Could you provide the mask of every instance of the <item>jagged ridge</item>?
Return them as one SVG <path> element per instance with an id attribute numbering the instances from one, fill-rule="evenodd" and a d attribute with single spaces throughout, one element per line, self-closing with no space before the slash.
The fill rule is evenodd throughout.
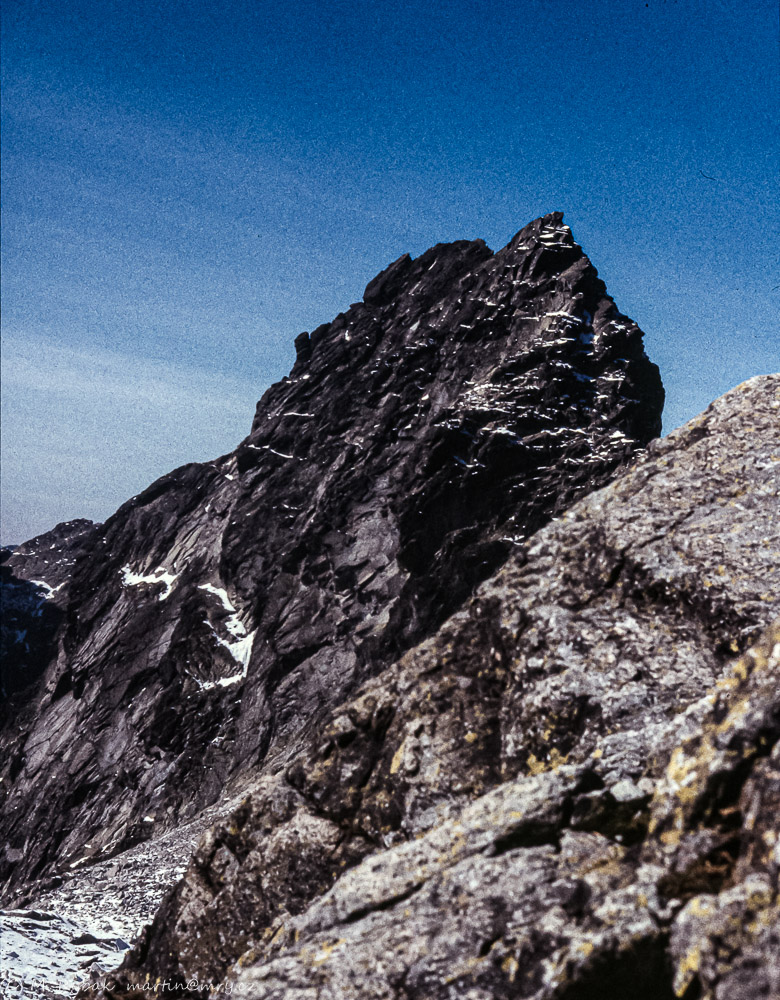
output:
<path id="1" fill-rule="evenodd" d="M 644 355 L 640 328 L 619 312 L 558 213 L 533 222 L 495 255 L 480 241 L 438 245 L 416 260 L 403 256 L 367 286 L 364 301 L 297 342 L 298 358 L 290 377 L 270 388 L 259 403 L 251 434 L 234 452 L 211 463 L 186 466 L 164 477 L 95 530 L 71 577 L 57 655 L 27 706 L 24 725 L 10 725 L 3 736 L 3 853 L 0 876 L 15 899 L 95 858 L 104 858 L 195 814 L 250 768 L 278 768 L 314 719 L 435 629 L 516 545 L 587 490 L 603 482 L 659 430 L 663 394 L 657 369 Z"/>

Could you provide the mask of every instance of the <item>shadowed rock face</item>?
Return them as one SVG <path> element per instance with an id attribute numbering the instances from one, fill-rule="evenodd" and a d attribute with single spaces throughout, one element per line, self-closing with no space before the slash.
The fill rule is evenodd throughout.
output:
<path id="1" fill-rule="evenodd" d="M 99 526 L 86 519 L 77 519 L 61 523 L 51 530 L 9 550 L 6 563 L 18 578 L 39 582 L 46 589 L 50 589 L 59 595 L 69 581 L 78 558 L 90 549 L 93 537 Z M 62 603 L 63 598 L 57 598 Z"/>
<path id="2" fill-rule="evenodd" d="M 15 696 L 37 682 L 47 667 L 55 650 L 55 638 L 61 616 L 53 603 L 47 603 L 48 593 L 44 587 L 15 576 L 5 562 L 0 567 L 0 697 L 2 704 L 0 715 L 11 715 L 8 703 Z"/>
<path id="3" fill-rule="evenodd" d="M 91 521 L 80 519 L 58 525 L 50 531 L 20 546 L 3 548 L 0 552 L 0 703 L 0 726 L 14 718 L 24 700 L 20 695 L 38 682 L 56 652 L 56 636 L 67 600 L 67 587 L 76 560 L 88 547 L 95 527 Z"/>
<path id="4" fill-rule="evenodd" d="M 659 431 L 663 392 L 657 370 L 646 358 L 637 324 L 620 314 L 559 213 L 533 222 L 495 255 L 480 241 L 438 245 L 415 260 L 403 256 L 367 286 L 363 302 L 296 342 L 298 358 L 290 376 L 274 386 L 260 400 L 250 435 L 234 452 L 207 464 L 185 466 L 164 477 L 93 531 L 72 572 L 55 654 L 34 696 L 6 727 L 1 746 L 3 811 L 0 880 L 9 898 L 27 898 L 49 879 L 124 850 L 186 819 L 244 782 L 247 772 L 279 773 L 298 756 L 302 738 L 336 705 L 436 629 L 523 540 L 617 470 Z M 363 849 L 349 847 L 345 865 Z"/>
<path id="5" fill-rule="evenodd" d="M 632 467 L 525 541 L 449 620 L 319 721 L 280 771 L 247 780 L 245 802 L 204 836 L 186 872 L 124 963 L 114 995 L 149 978 L 228 980 L 253 999 L 385 1000 L 574 1000 L 774 998 L 780 995 L 780 858 L 776 823 L 780 792 L 780 375 L 752 379 L 715 402 L 702 416 L 647 449 Z"/>

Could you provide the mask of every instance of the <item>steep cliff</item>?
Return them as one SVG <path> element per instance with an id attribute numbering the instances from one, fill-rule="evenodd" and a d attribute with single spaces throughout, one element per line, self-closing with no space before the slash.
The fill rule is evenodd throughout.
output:
<path id="1" fill-rule="evenodd" d="M 438 245 L 416 259 L 404 255 L 368 285 L 362 302 L 296 342 L 298 358 L 290 376 L 271 388 L 260 401 L 250 435 L 232 453 L 207 464 L 182 466 L 127 503 L 103 525 L 93 528 L 68 580 L 55 653 L 34 693 L 8 717 L 0 745 L 2 810 L 0 876 L 6 900 L 24 901 L 49 885 L 194 818 L 205 806 L 240 790 L 250 774 L 280 772 L 328 711 L 436 629 L 527 537 L 613 473 L 659 432 L 663 392 L 656 367 L 644 355 L 641 330 L 618 310 L 559 213 L 534 221 L 495 255 L 480 241 Z"/>

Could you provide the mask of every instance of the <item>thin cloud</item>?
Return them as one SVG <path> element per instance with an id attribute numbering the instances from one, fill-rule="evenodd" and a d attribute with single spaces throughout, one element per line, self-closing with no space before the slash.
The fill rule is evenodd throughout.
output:
<path id="1" fill-rule="evenodd" d="M 209 459 L 232 449 L 249 430 L 256 398 L 263 387 L 260 380 L 238 380 L 201 370 L 104 350 L 86 351 L 33 338 L 6 338 L 3 349 L 3 432 L 4 444 L 2 540 L 18 542 L 52 526 L 57 521 L 81 515 L 102 520 L 131 495 L 179 464 Z"/>

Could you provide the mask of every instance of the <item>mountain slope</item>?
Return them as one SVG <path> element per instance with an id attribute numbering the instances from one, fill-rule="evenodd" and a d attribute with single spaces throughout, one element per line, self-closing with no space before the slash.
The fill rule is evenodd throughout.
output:
<path id="1" fill-rule="evenodd" d="M 314 720 L 436 628 L 522 540 L 614 472 L 659 430 L 663 392 L 656 367 L 646 359 L 638 326 L 620 314 L 559 213 L 534 221 L 495 255 L 480 241 L 435 246 L 415 261 L 403 256 L 367 286 L 363 302 L 296 342 L 298 358 L 290 377 L 270 388 L 258 405 L 251 433 L 234 452 L 208 464 L 184 466 L 158 481 L 96 529 L 72 573 L 57 652 L 32 702 L 6 727 L 2 740 L 3 843 L 0 877 L 7 898 L 23 899 L 54 878 L 113 854 L 193 816 L 246 772 L 294 752 L 298 739 Z"/>
<path id="2" fill-rule="evenodd" d="M 0 634 L 2 645 L 0 649 L 0 726 L 6 713 L 13 714 L 20 699 L 16 696 L 34 686 L 47 667 L 55 651 L 57 633 L 67 599 L 66 587 L 77 558 L 88 548 L 94 525 L 89 521 L 80 519 L 60 524 L 54 529 L 20 546 L 3 548 L 0 553 Z"/>

